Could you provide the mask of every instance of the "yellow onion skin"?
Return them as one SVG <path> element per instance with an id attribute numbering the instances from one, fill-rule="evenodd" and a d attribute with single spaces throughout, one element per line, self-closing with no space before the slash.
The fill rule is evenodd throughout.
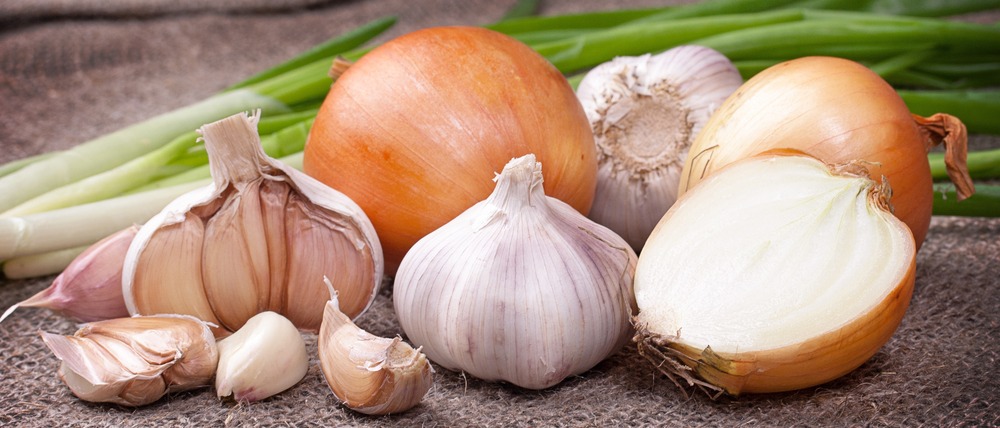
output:
<path id="1" fill-rule="evenodd" d="M 636 337 L 641 354 L 649 357 L 652 348 L 659 348 L 654 352 L 663 353 L 664 346 L 672 348 L 682 354 L 681 361 L 692 369 L 699 378 L 733 396 L 748 393 L 768 393 L 792 391 L 815 386 L 834 380 L 854 370 L 868 360 L 889 340 L 900 324 L 911 300 L 915 278 L 915 261 L 908 268 L 908 273 L 892 292 L 873 310 L 838 329 L 826 333 L 808 342 L 756 352 L 726 353 L 716 353 L 708 349 L 700 349 L 676 343 L 657 343 L 659 339 L 656 334 L 640 328 Z"/>
<path id="2" fill-rule="evenodd" d="M 353 199 L 372 220 L 384 250 L 387 274 L 393 274 L 408 249 L 418 240 L 488 196 L 494 188 L 490 179 L 511 159 L 533 152 L 546 167 L 545 194 L 564 201 L 585 215 L 589 212 L 596 186 L 596 149 L 589 123 L 570 85 L 557 69 L 530 48 L 508 36 L 478 27 L 434 27 L 406 34 L 372 50 L 340 76 L 325 99 L 312 128 L 304 152 L 304 171 Z"/>
<path id="3" fill-rule="evenodd" d="M 926 235 L 931 218 L 933 198 L 932 181 L 927 151 L 935 144 L 923 125 L 918 123 L 893 88 L 873 71 L 854 61 L 830 57 L 805 57 L 781 63 L 767 69 L 750 79 L 725 101 L 710 119 L 692 145 L 683 169 L 678 193 L 683 194 L 708 175 L 732 162 L 773 149 L 796 149 L 832 165 L 861 160 L 866 163 L 872 179 L 878 181 L 885 177 L 892 189 L 893 213 L 910 228 L 919 249 Z M 956 120 L 961 132 L 958 150 L 962 150 L 961 163 L 964 169 L 965 127 Z"/>

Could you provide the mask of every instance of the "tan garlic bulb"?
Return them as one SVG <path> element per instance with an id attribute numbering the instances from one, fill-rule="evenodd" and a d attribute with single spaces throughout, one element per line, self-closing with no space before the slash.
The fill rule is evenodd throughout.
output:
<path id="1" fill-rule="evenodd" d="M 593 68 L 582 80 L 576 93 L 590 122 L 598 150 L 598 181 L 594 201 L 589 218 L 620 234 L 638 253 L 659 220 L 677 198 L 679 181 L 689 147 L 711 115 L 743 82 L 739 72 L 724 55 L 707 47 L 688 45 L 674 48 L 660 54 L 635 57 L 619 57 Z"/>
<path id="2" fill-rule="evenodd" d="M 561 201 L 544 195 L 541 166 L 531 154 L 510 161 L 496 178 L 497 184 L 492 194 L 440 228 L 421 239 L 404 257 L 394 282 L 394 307 L 409 341 L 421 347 L 431 360 L 451 370 L 460 370 L 484 380 L 505 381 L 528 389 L 543 389 L 557 384 L 566 377 L 585 372 L 617 351 L 627 342 L 632 331 L 630 316 L 636 312 L 632 284 L 637 257 L 625 241 L 610 230 L 591 221 Z"/>
<path id="3" fill-rule="evenodd" d="M 193 317 L 178 315 L 159 315 L 155 316 L 111 319 L 86 324 L 70 337 L 44 332 L 40 333 L 44 342 L 62 363 L 59 370 L 60 377 L 77 397 L 85 401 L 114 403 L 126 406 L 140 406 L 154 402 L 166 394 L 209 386 L 216 369 L 219 356 L 213 334 L 205 323 Z"/>
<path id="4" fill-rule="evenodd" d="M 353 410 L 370 415 L 383 415 L 403 412 L 417 405 L 432 386 L 434 372 L 425 355 L 402 341 L 400 337 L 390 339 L 375 336 L 361 329 L 339 310 L 336 292 L 331 289 L 331 300 L 326 304 L 323 321 L 318 339 L 319 354 L 322 370 L 330 388 L 339 401 Z"/>
<path id="5" fill-rule="evenodd" d="M 172 313 L 189 314 L 219 326 L 217 336 L 237 330 L 251 317 L 263 311 L 274 311 L 288 318 L 300 329 L 318 332 L 328 292 L 317 279 L 328 275 L 341 296 L 343 312 L 355 318 L 371 304 L 382 279 L 383 261 L 381 249 L 373 226 L 361 209 L 344 195 L 263 153 L 255 126 L 260 116 L 240 114 L 201 127 L 214 183 L 179 197 L 144 225 L 128 249 L 123 274 L 123 295 L 131 314 Z"/>

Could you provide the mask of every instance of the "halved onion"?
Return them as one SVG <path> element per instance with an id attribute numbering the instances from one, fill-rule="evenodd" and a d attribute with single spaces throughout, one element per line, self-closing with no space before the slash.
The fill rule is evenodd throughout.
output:
<path id="1" fill-rule="evenodd" d="M 910 301 L 914 282 L 916 244 L 907 226 L 887 211 L 889 187 L 872 181 L 864 169 L 856 164 L 832 167 L 806 155 L 768 154 L 736 162 L 708 177 L 681 198 L 655 228 L 638 260 L 635 283 L 639 351 L 676 382 L 678 374 L 690 383 L 729 393 L 788 391 L 817 385 L 849 373 L 874 355 L 896 330 Z"/>

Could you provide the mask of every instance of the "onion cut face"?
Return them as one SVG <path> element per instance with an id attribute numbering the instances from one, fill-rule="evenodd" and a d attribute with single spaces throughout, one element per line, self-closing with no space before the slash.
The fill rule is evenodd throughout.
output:
<path id="1" fill-rule="evenodd" d="M 637 340 L 640 352 L 676 381 L 678 375 L 693 383 L 729 393 L 788 391 L 821 384 L 846 374 L 870 358 L 894 334 L 908 306 L 914 283 L 916 244 L 907 226 L 886 210 L 888 189 L 875 183 L 855 164 L 832 168 L 812 157 L 768 154 L 736 162 L 707 178 L 678 201 L 657 225 L 639 258 L 634 289 L 639 309 Z"/>
<path id="2" fill-rule="evenodd" d="M 861 64 L 845 59 L 829 57 L 804 57 L 777 64 L 756 75 L 745 83 L 719 107 L 693 142 L 683 170 L 679 190 L 682 194 L 715 171 L 735 161 L 776 149 L 794 149 L 832 164 L 864 161 L 873 180 L 887 179 L 893 190 L 892 206 L 894 214 L 908 225 L 919 247 L 925 238 L 932 212 L 933 198 L 932 177 L 926 153 L 939 144 L 944 145 L 949 176 L 957 188 L 959 201 L 975 192 L 966 166 L 967 134 L 965 126 L 956 117 L 941 113 L 925 118 L 911 114 L 903 100 L 890 85 L 877 74 Z"/>

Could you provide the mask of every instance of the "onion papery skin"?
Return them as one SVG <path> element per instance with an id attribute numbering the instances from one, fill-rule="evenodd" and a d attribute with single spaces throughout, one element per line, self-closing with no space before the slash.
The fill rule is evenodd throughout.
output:
<path id="1" fill-rule="evenodd" d="M 590 210 L 596 186 L 596 150 L 589 123 L 570 85 L 557 69 L 530 48 L 508 36 L 482 28 L 464 27 L 434 27 L 409 33 L 377 47 L 356 62 L 334 84 L 319 111 L 304 151 L 304 171 L 351 197 L 372 220 L 386 255 L 386 274 L 393 274 L 408 249 L 419 239 L 449 221 L 493 192 L 491 178 L 511 159 L 533 152 L 546 167 L 545 194 L 564 201 L 585 215 Z"/>
<path id="2" fill-rule="evenodd" d="M 705 126 L 692 145 L 682 173 L 679 194 L 685 193 L 705 177 L 732 162 L 773 149 L 796 149 L 831 164 L 859 161 L 866 162 L 872 179 L 878 181 L 885 177 L 892 188 L 893 213 L 911 229 L 919 248 L 926 235 L 932 213 L 933 191 L 927 152 L 933 144 L 920 128 L 905 104 L 892 87 L 874 72 L 860 64 L 849 60 L 830 57 L 803 57 L 778 64 L 767 69 L 750 79 L 726 100 Z"/>
<path id="3" fill-rule="evenodd" d="M 851 372 L 873 356 L 891 337 L 903 319 L 913 293 L 916 265 L 916 245 L 904 223 L 885 211 L 886 188 L 845 187 L 842 194 L 831 200 L 856 201 L 855 209 L 840 209 L 846 204 L 819 205 L 813 210 L 810 201 L 832 193 L 801 193 L 801 182 L 819 176 L 815 174 L 791 175 L 763 181 L 762 177 L 787 167 L 783 163 L 764 164 L 753 173 L 735 176 L 730 172 L 754 162 L 807 157 L 774 152 L 738 161 L 722 169 L 681 197 L 658 224 L 639 257 L 634 288 L 639 308 L 635 341 L 641 354 L 673 380 L 732 395 L 791 391 L 823 384 Z M 770 212 L 772 217 L 786 211 L 793 220 L 778 227 L 732 216 L 740 212 L 753 219 L 763 218 Z M 862 217 L 870 217 L 877 228 L 858 228 Z M 795 231 L 800 224 L 814 224 L 815 230 Z M 837 285 L 855 287 L 845 293 Z M 831 170 L 830 175 L 841 175 L 840 170 Z M 762 190 L 752 193 L 747 189 L 756 187 Z M 732 182 L 747 182 L 741 188 Z M 750 296 L 763 302 L 736 296 Z"/>

